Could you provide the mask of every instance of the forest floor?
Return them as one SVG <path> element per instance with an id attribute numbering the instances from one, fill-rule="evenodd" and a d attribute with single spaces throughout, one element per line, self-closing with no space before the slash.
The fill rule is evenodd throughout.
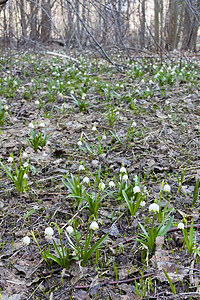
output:
<path id="1" fill-rule="evenodd" d="M 199 61 L 195 54 L 174 52 L 163 58 L 154 53 L 134 54 L 133 58 L 125 58 L 123 53 L 113 54 L 113 60 L 118 68 L 100 59 L 90 57 L 87 61 L 81 56 L 72 63 L 69 58 L 39 53 L 9 52 L 1 55 L 0 60 L 0 217 L 0 299 L 138 299 L 200 299 L 199 279 L 200 219 L 198 187 L 200 174 L 200 100 L 199 96 L 200 86 Z"/>

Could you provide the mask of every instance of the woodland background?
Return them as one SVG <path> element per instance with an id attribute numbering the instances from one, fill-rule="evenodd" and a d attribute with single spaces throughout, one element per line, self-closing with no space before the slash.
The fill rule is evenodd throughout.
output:
<path id="1" fill-rule="evenodd" d="M 117 47 L 129 54 L 130 50 L 137 50 L 146 48 L 149 50 L 171 50 L 176 49 L 197 51 L 198 45 L 198 34 L 200 15 L 200 0 L 109 0 L 41 0 L 37 1 L 31 0 L 20 0 L 16 1 L 8 0 L 0 0 L 0 40 L 2 48 L 14 47 L 17 48 L 24 46 L 32 48 L 41 48 L 45 45 L 56 45 L 64 47 L 68 51 L 73 48 L 79 49 L 84 52 L 87 47 L 93 47 L 106 59 L 106 47 Z"/>

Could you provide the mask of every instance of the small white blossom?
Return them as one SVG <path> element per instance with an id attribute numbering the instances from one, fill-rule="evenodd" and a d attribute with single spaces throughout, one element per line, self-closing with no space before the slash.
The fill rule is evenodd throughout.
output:
<path id="1" fill-rule="evenodd" d="M 95 125 L 92 127 L 92 131 L 96 131 L 97 129 Z"/>
<path id="2" fill-rule="evenodd" d="M 141 201 L 140 204 L 141 207 L 143 207 L 147 204 L 146 203 L 145 201 Z"/>
<path id="3" fill-rule="evenodd" d="M 23 179 L 27 179 L 28 177 L 27 173 L 26 172 L 23 176 Z"/>
<path id="4" fill-rule="evenodd" d="M 80 171 L 84 171 L 85 169 L 86 168 L 82 165 L 80 165 L 78 169 Z"/>
<path id="5" fill-rule="evenodd" d="M 98 223 L 95 221 L 93 221 L 90 226 L 90 229 L 95 230 L 99 228 Z"/>
<path id="6" fill-rule="evenodd" d="M 7 161 L 9 162 L 13 162 L 13 157 L 10 156 Z"/>
<path id="7" fill-rule="evenodd" d="M 78 141 L 77 144 L 78 146 L 82 146 L 82 141 Z"/>
<path id="8" fill-rule="evenodd" d="M 26 235 L 23 239 L 23 243 L 27 245 L 31 244 L 30 243 L 30 238 L 27 236 Z"/>
<path id="9" fill-rule="evenodd" d="M 114 181 L 110 181 L 109 183 L 109 187 L 115 187 L 115 185 Z"/>
<path id="10" fill-rule="evenodd" d="M 67 233 L 70 234 L 73 232 L 73 227 L 72 226 L 68 226 L 66 229 Z"/>
<path id="11" fill-rule="evenodd" d="M 10 108 L 6 105 L 4 105 L 4 109 L 7 110 Z"/>
<path id="12" fill-rule="evenodd" d="M 105 189 L 105 185 L 102 181 L 99 185 L 99 189 L 104 190 Z"/>
<path id="13" fill-rule="evenodd" d="M 39 124 L 39 127 L 45 127 L 45 122 L 44 124 L 43 122 Z"/>
<path id="14" fill-rule="evenodd" d="M 104 140 L 106 140 L 106 135 L 103 135 L 102 138 Z"/>
<path id="15" fill-rule="evenodd" d="M 134 120 L 131 125 L 131 127 L 136 127 L 137 125 L 137 124 Z"/>
<path id="16" fill-rule="evenodd" d="M 28 126 L 33 129 L 35 128 L 33 127 L 35 127 L 33 123 L 29 123 L 29 125 Z"/>
<path id="17" fill-rule="evenodd" d="M 25 168 L 29 166 L 28 162 L 25 162 L 23 165 Z"/>
<path id="18" fill-rule="evenodd" d="M 29 155 L 25 152 L 23 152 L 22 157 L 25 158 Z"/>
<path id="19" fill-rule="evenodd" d="M 126 168 L 125 167 L 121 167 L 120 170 L 121 173 L 126 173 Z"/>
<path id="20" fill-rule="evenodd" d="M 83 183 L 89 184 L 90 180 L 87 176 L 83 178 Z"/>
<path id="21" fill-rule="evenodd" d="M 126 175 L 123 175 L 122 180 L 127 181 L 128 179 L 128 175 L 124 174 Z"/>
<path id="22" fill-rule="evenodd" d="M 159 205 L 155 203 L 151 204 L 149 207 L 149 211 L 159 212 Z"/>
<path id="23" fill-rule="evenodd" d="M 135 186 L 133 189 L 134 194 L 135 193 L 139 193 L 140 191 L 140 187 L 139 186 Z"/>
<path id="24" fill-rule="evenodd" d="M 177 228 L 180 229 L 184 229 L 184 223 L 180 222 L 180 224 L 179 222 Z"/>
<path id="25" fill-rule="evenodd" d="M 163 191 L 168 192 L 172 191 L 171 190 L 171 188 L 167 183 L 165 186 L 164 184 Z"/>
<path id="26" fill-rule="evenodd" d="M 52 228 L 51 227 L 47 227 L 45 230 L 45 235 L 49 236 L 53 236 L 54 232 Z"/>
<path id="27" fill-rule="evenodd" d="M 36 105 L 39 105 L 40 103 L 39 99 L 38 101 L 37 99 L 35 102 Z"/>

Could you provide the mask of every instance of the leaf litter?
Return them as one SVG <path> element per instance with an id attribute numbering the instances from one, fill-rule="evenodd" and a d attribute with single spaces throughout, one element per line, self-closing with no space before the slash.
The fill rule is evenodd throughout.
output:
<path id="1" fill-rule="evenodd" d="M 10 80 L 5 70 L 1 70 L 2 85 L 0 91 L 1 101 L 9 106 L 9 113 L 5 123 L 0 130 L 0 159 L 6 164 L 11 151 L 19 164 L 19 153 L 22 147 L 28 154 L 30 168 L 27 194 L 18 195 L 13 185 L 1 169 L 0 190 L 0 239 L 1 243 L 0 262 L 0 279 L 1 297 L 12 299 L 49 299 L 50 295 L 62 299 L 141 299 L 168 299 L 173 295 L 163 269 L 164 268 L 175 287 L 180 299 L 199 295 L 198 281 L 199 267 L 199 255 L 188 255 L 181 231 L 168 232 L 165 237 L 157 237 L 155 250 L 152 254 L 135 240 L 138 232 L 137 221 L 144 222 L 148 217 L 148 205 L 158 199 L 162 180 L 170 184 L 172 190 L 170 194 L 163 196 L 161 204 L 163 208 L 167 202 L 175 209 L 174 229 L 181 219 L 190 222 L 194 216 L 195 224 L 199 225 L 199 197 L 196 206 L 192 206 L 192 194 L 200 173 L 199 158 L 199 125 L 200 107 L 198 98 L 199 86 L 198 80 L 189 90 L 189 83 L 184 84 L 179 81 L 173 86 L 155 83 L 153 96 L 142 96 L 142 90 L 148 85 L 149 75 L 144 72 L 145 85 L 141 82 L 143 78 L 134 78 L 133 72 L 125 71 L 120 74 L 110 68 L 111 78 L 103 73 L 103 66 L 108 67 L 105 61 L 100 67 L 102 74 L 94 75 L 87 87 L 86 100 L 89 104 L 83 112 L 79 112 L 79 108 L 73 102 L 72 91 L 78 98 L 83 91 L 87 70 L 80 74 L 65 60 L 66 67 L 77 73 L 74 77 L 63 68 L 61 60 L 32 54 L 32 60 L 39 66 L 46 65 L 45 73 L 36 72 L 29 67 L 29 75 L 33 70 L 32 77 L 21 74 L 17 78 L 19 85 L 17 90 L 8 93 L 5 82 Z M 85 201 L 78 212 L 72 199 L 67 197 L 69 192 L 61 181 L 62 176 L 73 174 L 77 177 L 79 164 L 83 162 L 88 174 L 97 174 L 101 164 L 101 178 L 108 185 L 109 180 L 114 178 L 116 184 L 121 166 L 126 168 L 131 182 L 139 175 L 141 187 L 147 187 L 146 207 L 139 208 L 135 216 L 131 216 L 124 202 L 115 194 L 102 200 L 98 213 L 97 220 L 101 227 L 99 234 L 110 232 L 109 237 L 84 268 L 79 261 L 73 261 L 65 272 L 54 263 L 50 269 L 41 258 L 37 245 L 32 241 L 30 245 L 24 246 L 21 241 L 32 230 L 36 232 L 42 248 L 48 245 L 44 237 L 44 230 L 52 221 L 64 227 L 69 220 L 77 217 L 79 227 L 84 232 L 89 216 L 89 211 L 84 209 Z M 46 145 L 35 152 L 28 143 L 30 129 L 27 125 L 33 121 L 39 123 L 44 122 L 50 136 Z M 112 126 L 108 124 L 106 105 L 112 105 L 119 113 Z M 20 63 L 16 64 L 15 69 L 10 71 L 10 77 L 26 63 L 26 54 L 22 54 Z M 199 228 L 195 227 L 196 248 L 199 248 Z M 50 70 L 59 65 L 61 72 L 56 75 Z M 78 147 L 77 142 L 84 139 L 88 146 Z M 34 102 L 39 99 L 42 107 L 38 107 Z M 16 52 L 12 57 L 13 62 L 19 56 Z M 107 100 L 106 96 L 110 89 L 112 93 Z M 113 260 L 117 265 L 117 273 L 113 266 Z M 180 179 L 185 169 L 184 178 L 180 184 Z M 40 90 L 36 85 L 41 79 Z M 97 132 L 91 131 L 95 124 Z M 159 57 L 152 58 L 159 63 Z M 136 127 L 130 126 L 134 120 Z M 180 193 L 176 192 L 181 184 Z M 106 135 L 105 141 L 100 137 Z M 88 189 L 93 192 L 91 185 Z"/>

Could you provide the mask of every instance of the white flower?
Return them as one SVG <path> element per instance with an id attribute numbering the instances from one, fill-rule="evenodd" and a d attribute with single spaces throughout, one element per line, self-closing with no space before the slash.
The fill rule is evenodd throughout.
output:
<path id="1" fill-rule="evenodd" d="M 27 236 L 26 235 L 23 239 L 23 243 L 27 245 L 31 244 L 30 243 L 30 238 Z"/>
<path id="2" fill-rule="evenodd" d="M 29 166 L 28 162 L 25 162 L 23 165 L 25 168 Z"/>
<path id="3" fill-rule="evenodd" d="M 140 187 L 139 186 L 135 186 L 133 189 L 134 194 L 135 193 L 139 193 L 140 191 Z"/>
<path id="4" fill-rule="evenodd" d="M 27 179 L 28 177 L 27 173 L 26 172 L 23 176 L 23 179 Z"/>
<path id="5" fill-rule="evenodd" d="M 184 229 L 184 223 L 180 222 L 180 224 L 179 222 L 177 228 L 180 229 Z"/>
<path id="6" fill-rule="evenodd" d="M 35 102 L 36 105 L 39 105 L 40 103 L 39 99 L 38 101 L 37 99 Z"/>
<path id="7" fill-rule="evenodd" d="M 146 203 L 145 201 L 141 201 L 140 204 L 141 207 L 143 207 L 147 204 Z"/>
<path id="8" fill-rule="evenodd" d="M 96 131 L 97 129 L 95 124 L 92 128 L 92 131 Z"/>
<path id="9" fill-rule="evenodd" d="M 149 207 L 149 211 L 159 212 L 159 205 L 155 203 L 151 204 Z"/>
<path id="10" fill-rule="evenodd" d="M 90 226 L 90 229 L 95 230 L 99 228 L 98 223 L 95 221 L 93 221 Z"/>
<path id="11" fill-rule="evenodd" d="M 35 128 L 33 127 L 35 127 L 33 123 L 29 123 L 29 125 L 28 126 L 33 129 Z"/>
<path id="12" fill-rule="evenodd" d="M 13 157 L 10 156 L 7 161 L 9 162 L 13 162 Z"/>
<path id="13" fill-rule="evenodd" d="M 4 105 L 4 109 L 7 110 L 10 108 L 6 105 Z"/>
<path id="14" fill-rule="evenodd" d="M 114 181 L 110 181 L 109 183 L 109 187 L 115 187 L 115 185 Z"/>
<path id="15" fill-rule="evenodd" d="M 125 167 L 121 167 L 120 170 L 121 173 L 126 173 L 126 168 Z"/>
<path id="16" fill-rule="evenodd" d="M 131 127 L 136 127 L 137 125 L 137 124 L 134 120 L 131 125 Z"/>
<path id="17" fill-rule="evenodd" d="M 165 186 L 164 184 L 163 191 L 168 192 L 172 191 L 171 190 L 171 188 L 167 183 Z"/>
<path id="18" fill-rule="evenodd" d="M 82 141 L 78 141 L 77 144 L 79 146 L 83 145 L 82 144 Z"/>
<path id="19" fill-rule="evenodd" d="M 47 227 L 45 230 L 45 235 L 49 236 L 53 236 L 54 232 L 52 228 L 51 227 Z"/>
<path id="20" fill-rule="evenodd" d="M 87 176 L 83 178 L 83 183 L 89 184 L 90 180 Z"/>
<path id="21" fill-rule="evenodd" d="M 67 233 L 70 234 L 73 232 L 73 227 L 72 226 L 68 226 L 66 229 Z"/>
<path id="22" fill-rule="evenodd" d="M 103 135 L 102 138 L 104 140 L 106 140 L 106 135 Z"/>
<path id="23" fill-rule="evenodd" d="M 29 155 L 25 152 L 23 152 L 22 157 L 25 158 Z"/>
<path id="24" fill-rule="evenodd" d="M 104 190 L 105 189 L 105 185 L 102 181 L 99 185 L 99 189 Z"/>
<path id="25" fill-rule="evenodd" d="M 45 122 L 44 124 L 43 122 L 39 124 L 39 127 L 45 127 Z"/>
<path id="26" fill-rule="evenodd" d="M 78 169 L 80 171 L 84 171 L 85 169 L 86 168 L 82 165 L 80 165 Z"/>
<path id="27" fill-rule="evenodd" d="M 128 179 L 128 175 L 124 174 L 126 175 L 123 175 L 122 180 L 127 181 Z"/>

